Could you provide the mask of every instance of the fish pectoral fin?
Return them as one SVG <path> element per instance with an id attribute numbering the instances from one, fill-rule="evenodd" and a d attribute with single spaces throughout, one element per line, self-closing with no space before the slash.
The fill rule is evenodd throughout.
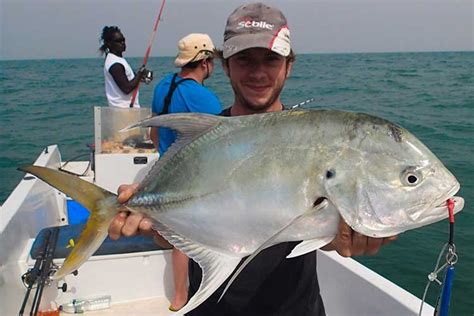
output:
<path id="1" fill-rule="evenodd" d="M 169 242 L 175 247 L 199 264 L 202 270 L 202 279 L 198 290 L 183 307 L 179 310 L 179 314 L 184 314 L 194 309 L 202 303 L 217 290 L 232 273 L 242 259 L 239 257 L 232 257 L 209 249 L 196 243 L 177 233 L 163 223 L 156 222 L 153 227 Z"/>
<path id="2" fill-rule="evenodd" d="M 294 218 L 274 234 L 261 245 L 249 256 L 245 260 L 233 274 L 232 277 L 227 284 L 218 301 L 220 301 L 230 286 L 245 267 L 247 265 L 263 250 L 268 247 L 271 246 L 278 236 L 280 235 L 294 223 L 298 220 L 303 217 L 319 211 L 327 206 L 327 201 L 323 199 L 322 203 L 321 203 L 299 215 Z"/>
<path id="3" fill-rule="evenodd" d="M 328 237 L 324 237 L 308 240 L 303 241 L 294 247 L 292 251 L 286 258 L 292 258 L 303 255 L 310 252 L 320 248 L 326 245 L 331 242 L 334 238 L 334 236 L 330 236 Z"/>
<path id="4" fill-rule="evenodd" d="M 319 202 L 301 214 L 297 216 L 279 230 L 268 239 L 257 249 L 248 257 L 245 260 L 233 274 L 232 277 L 227 284 L 224 290 L 219 299 L 220 301 L 230 286 L 236 278 L 249 262 L 264 249 L 272 245 L 276 238 L 280 235 L 293 224 L 300 219 L 305 216 L 310 216 L 310 215 L 321 211 L 327 207 L 328 203 L 326 198 L 322 198 L 317 200 Z"/>

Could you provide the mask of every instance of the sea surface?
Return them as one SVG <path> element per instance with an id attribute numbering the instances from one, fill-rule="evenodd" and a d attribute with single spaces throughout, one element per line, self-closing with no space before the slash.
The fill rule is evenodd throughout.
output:
<path id="1" fill-rule="evenodd" d="M 474 76 L 474 52 L 439 52 L 435 53 L 370 53 L 348 54 L 315 54 L 299 55 L 281 97 L 287 107 L 313 97 L 316 101 L 304 107 L 341 109 L 375 114 L 402 125 L 421 139 L 445 164 L 456 176 L 461 184 L 460 195 L 466 199 L 465 209 L 456 218 L 454 239 L 459 256 L 453 288 L 450 315 L 474 315 L 474 309 L 474 191 Z M 103 77 L 103 59 L 0 61 L 0 148 L 0 200 L 2 204 L 23 176 L 16 170 L 16 166 L 32 163 L 44 147 L 51 144 L 59 144 L 63 159 L 86 159 L 89 152 L 86 144 L 93 143 L 93 106 L 106 106 Z M 356 259 L 419 297 L 423 294 L 429 272 L 433 270 L 438 254 L 448 237 L 448 222 L 444 221 L 400 235 L 398 240 L 386 246 L 375 256 Z M 140 91 L 140 104 L 150 108 L 154 86 L 166 73 L 174 71 L 171 57 L 150 58 L 148 68 L 154 70 L 155 80 L 149 85 L 143 85 Z M 225 107 L 232 103 L 232 91 L 220 66 L 216 66 L 215 75 L 205 83 L 218 95 Z M 440 287 L 433 283 L 427 301 L 434 306 Z M 132 67 L 137 70 L 142 58 L 128 58 Z"/>

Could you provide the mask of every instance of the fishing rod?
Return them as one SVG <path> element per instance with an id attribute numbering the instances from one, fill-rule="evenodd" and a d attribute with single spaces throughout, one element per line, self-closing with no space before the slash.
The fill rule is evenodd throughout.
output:
<path id="1" fill-rule="evenodd" d="M 310 98 L 306 100 L 289 107 L 289 109 L 294 109 L 302 106 L 315 101 L 315 98 Z"/>
<path id="2" fill-rule="evenodd" d="M 40 275 L 37 281 L 37 286 L 35 294 L 32 305 L 32 311 L 30 312 L 30 316 L 38 315 L 38 310 L 40 306 L 43 292 L 45 286 L 49 279 L 51 272 L 51 268 L 56 248 L 57 241 L 59 233 L 59 227 L 51 228 L 52 232 L 46 248 Z"/>
<path id="3" fill-rule="evenodd" d="M 19 312 L 19 316 L 23 316 L 32 290 L 36 284 L 36 289 L 31 306 L 29 315 L 33 316 L 37 315 L 41 302 L 43 291 L 45 286 L 50 285 L 49 277 L 55 268 L 53 262 L 59 231 L 58 226 L 47 230 L 43 235 L 41 244 L 39 246 L 34 267 L 23 274 L 21 278 L 23 283 L 27 289 Z M 64 284 L 62 288 L 64 293 L 66 291 L 67 285 Z"/>
<path id="4" fill-rule="evenodd" d="M 157 30 L 159 22 L 161 19 L 161 17 L 165 3 L 165 0 L 162 0 L 160 8 L 159 13 L 155 22 L 154 26 L 153 31 L 150 37 L 148 47 L 145 53 L 145 54 L 142 67 L 143 68 L 146 66 L 148 59 L 153 43 Z M 130 108 L 132 108 L 138 93 L 140 84 L 139 80 L 138 83 L 133 93 L 130 104 Z"/>
<path id="5" fill-rule="evenodd" d="M 42 242 L 39 248 L 39 251 L 33 268 L 27 272 L 22 276 L 23 285 L 27 285 L 27 290 L 25 294 L 24 299 L 19 312 L 19 315 L 22 316 L 24 315 L 25 308 L 29 298 L 32 289 L 38 278 L 41 273 L 42 264 L 45 258 L 46 250 L 51 234 L 51 230 L 46 231 L 46 232 Z"/>

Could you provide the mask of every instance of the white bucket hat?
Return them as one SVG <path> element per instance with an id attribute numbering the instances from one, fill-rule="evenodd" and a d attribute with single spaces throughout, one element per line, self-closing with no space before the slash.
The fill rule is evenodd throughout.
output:
<path id="1" fill-rule="evenodd" d="M 211 39 L 208 34 L 195 33 L 191 33 L 181 39 L 178 43 L 178 54 L 176 58 L 174 63 L 176 67 L 181 67 L 191 62 L 197 61 L 211 57 L 213 57 L 214 45 Z"/>

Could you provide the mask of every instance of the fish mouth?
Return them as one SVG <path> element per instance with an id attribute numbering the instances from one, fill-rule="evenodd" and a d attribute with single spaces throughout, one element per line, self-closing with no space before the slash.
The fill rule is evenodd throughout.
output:
<path id="1" fill-rule="evenodd" d="M 423 220 L 417 220 L 412 217 L 410 219 L 411 223 L 400 229 L 400 228 L 385 229 L 382 231 L 374 231 L 362 229 L 352 228 L 355 230 L 365 235 L 378 238 L 388 237 L 397 235 L 406 231 L 414 229 L 431 224 L 438 222 L 445 219 L 449 216 L 447 199 L 450 199 L 454 201 L 454 207 L 453 214 L 460 212 L 464 206 L 464 198 L 457 196 L 450 196 L 450 197 L 439 203 L 435 206 L 430 208 L 426 211 L 417 214 L 417 217 L 423 216 Z"/>
<path id="2" fill-rule="evenodd" d="M 453 196 L 448 199 L 450 199 L 454 201 L 454 214 L 455 214 L 462 210 L 464 206 L 464 200 L 462 197 L 458 196 Z M 445 216 L 442 217 L 444 218 L 448 216 L 448 205 L 447 200 L 431 209 L 433 213 L 441 214 L 441 213 L 445 212 Z"/>
<path id="3" fill-rule="evenodd" d="M 433 203 L 434 207 L 432 207 L 432 211 L 436 214 L 436 212 L 440 212 L 447 211 L 445 212 L 447 215 L 448 206 L 447 202 L 450 198 L 451 199 L 455 202 L 455 210 L 457 204 L 462 203 L 462 206 L 464 206 L 464 199 L 454 195 L 459 191 L 460 187 L 460 183 L 456 183 L 448 192 L 438 199 L 435 200 L 435 203 Z M 458 210 L 459 212 L 462 208 Z"/>
<path id="4" fill-rule="evenodd" d="M 453 214 L 455 214 L 462 210 L 464 206 L 464 200 L 462 197 L 453 195 L 459 192 L 460 186 L 458 182 L 453 188 L 441 197 L 435 201 L 425 214 L 419 214 L 425 217 L 417 226 L 427 225 L 441 220 L 446 218 L 449 216 L 448 207 L 448 200 L 451 199 L 454 203 L 454 207 Z M 413 222 L 417 222 L 416 220 Z"/>
<path id="5" fill-rule="evenodd" d="M 450 190 L 439 198 L 434 200 L 435 201 L 431 205 L 418 210 L 418 212 L 412 213 L 405 218 L 409 221 L 405 222 L 402 226 L 390 228 L 384 225 L 383 226 L 373 230 L 364 228 L 363 226 L 353 227 L 353 229 L 365 235 L 378 238 L 393 236 L 397 235 L 406 231 L 414 229 L 434 223 L 445 219 L 449 216 L 447 199 L 450 199 L 454 201 L 454 208 L 453 213 L 455 214 L 461 211 L 464 206 L 464 199 L 459 196 L 454 196 L 460 188 L 459 183 Z M 418 208 L 418 206 L 413 206 L 413 208 Z"/>

